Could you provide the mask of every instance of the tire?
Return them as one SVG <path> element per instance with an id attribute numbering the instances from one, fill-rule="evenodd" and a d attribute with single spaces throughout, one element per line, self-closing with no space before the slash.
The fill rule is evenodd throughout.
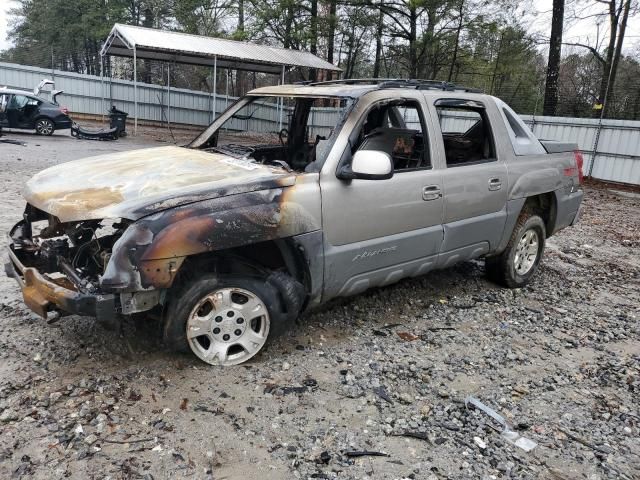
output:
<path id="1" fill-rule="evenodd" d="M 55 126 L 53 122 L 49 119 L 43 117 L 36 120 L 35 127 L 37 134 L 47 136 L 51 136 L 55 130 Z"/>
<path id="2" fill-rule="evenodd" d="M 527 285 L 535 273 L 542 258 L 545 245 L 546 231 L 544 222 L 540 216 L 528 211 L 523 211 L 517 221 L 508 244 L 504 251 L 500 255 L 486 258 L 485 265 L 487 275 L 492 281 L 509 288 L 519 288 Z"/>
<path id="3" fill-rule="evenodd" d="M 261 351 L 267 340 L 286 330 L 288 319 L 281 297 L 276 287 L 262 278 L 249 276 L 207 274 L 186 284 L 172 295 L 164 318 L 163 335 L 165 344 L 175 351 L 191 352 L 204 362 L 213 365 L 235 365 L 246 362 Z"/>

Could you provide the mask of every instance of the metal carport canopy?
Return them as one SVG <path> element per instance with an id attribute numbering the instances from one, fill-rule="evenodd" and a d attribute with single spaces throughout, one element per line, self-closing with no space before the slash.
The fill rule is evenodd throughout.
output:
<path id="1" fill-rule="evenodd" d="M 109 55 L 133 58 L 134 104 L 134 130 L 137 135 L 138 113 L 137 90 L 137 59 L 144 59 L 204 66 L 212 66 L 214 73 L 213 78 L 217 79 L 217 67 L 222 68 L 279 74 L 283 84 L 286 67 L 303 67 L 340 72 L 340 68 L 308 52 L 274 47 L 218 38 L 119 24 L 115 24 L 103 45 L 100 53 L 102 61 L 105 55 Z M 215 119 L 216 107 L 216 87 L 212 93 L 212 112 Z M 170 121 L 170 110 L 168 105 L 167 123 Z M 104 78 L 104 68 L 101 68 L 101 77 Z M 104 85 L 102 87 L 104 100 Z"/>
<path id="2" fill-rule="evenodd" d="M 216 67 L 279 74 L 283 66 L 292 67 L 304 67 L 334 71 L 341 71 L 341 69 L 311 53 L 244 42 L 127 25 L 115 24 L 104 44 L 100 55 L 108 55 L 182 63 Z"/>

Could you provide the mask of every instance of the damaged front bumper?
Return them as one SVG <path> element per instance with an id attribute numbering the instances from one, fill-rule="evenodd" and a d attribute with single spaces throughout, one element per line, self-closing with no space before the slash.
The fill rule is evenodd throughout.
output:
<path id="1" fill-rule="evenodd" d="M 45 274 L 40 273 L 37 269 L 23 265 L 15 251 L 13 245 L 10 245 L 8 251 L 9 260 L 5 265 L 5 271 L 8 276 L 14 278 L 20 286 L 25 304 L 34 312 L 48 321 L 50 313 L 56 313 L 62 316 L 70 314 L 75 314 L 85 316 L 94 316 L 101 322 L 110 324 L 116 320 L 118 313 L 116 306 L 116 294 L 92 294 L 79 292 L 69 280 L 63 277 L 57 278 L 52 278 Z"/>

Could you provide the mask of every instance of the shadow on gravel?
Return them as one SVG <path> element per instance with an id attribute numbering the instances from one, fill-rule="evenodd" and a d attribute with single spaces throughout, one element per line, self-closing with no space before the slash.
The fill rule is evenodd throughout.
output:
<path id="1" fill-rule="evenodd" d="M 37 338 L 47 338 L 45 344 L 35 348 L 39 356 L 67 366 L 82 363 L 81 358 L 85 357 L 100 362 L 117 362 L 123 367 L 131 363 L 138 364 L 142 361 L 177 361 L 200 364 L 193 356 L 169 351 L 162 342 L 161 320 L 149 316 L 141 315 L 123 320 L 119 328 L 112 330 L 107 329 L 90 317 L 68 316 L 53 325 L 48 325 L 29 311 L 20 303 L 15 302 L 0 311 L 1 315 L 22 317 L 20 323 L 26 323 Z M 304 314 L 295 326 L 285 335 L 268 343 L 264 353 L 268 355 L 280 355 L 304 336 L 314 335 L 317 329 L 328 331 L 335 328 L 340 331 L 333 345 L 349 345 L 361 319 L 356 313 L 366 312 L 379 318 L 388 307 L 401 308 L 408 295 L 427 304 L 450 301 L 450 292 L 454 286 L 461 287 L 468 293 L 485 291 L 489 288 L 500 288 L 484 280 L 482 262 L 467 262 L 446 270 L 432 272 L 418 278 L 406 279 L 386 287 L 374 288 L 356 296 L 336 299 Z M 260 363 L 262 355 L 258 355 L 250 364 Z M 377 324 L 372 321 L 371 329 Z"/>

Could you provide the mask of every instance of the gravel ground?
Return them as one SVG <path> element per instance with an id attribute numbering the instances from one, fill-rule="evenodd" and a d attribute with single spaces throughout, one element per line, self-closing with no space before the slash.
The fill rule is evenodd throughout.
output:
<path id="1" fill-rule="evenodd" d="M 581 224 L 550 239 L 539 274 L 528 288 L 504 290 L 485 280 L 482 262 L 472 262 L 330 304 L 305 316 L 291 333 L 273 343 L 249 365 L 221 369 L 208 367 L 190 357 L 167 353 L 160 343 L 158 327 L 153 322 L 127 323 L 121 332 L 107 332 L 88 318 L 69 317 L 50 327 L 25 308 L 13 281 L 0 278 L 0 478 L 144 479 L 187 478 L 242 479 L 334 478 L 347 479 L 640 478 L 640 328 L 640 196 L 593 185 L 587 187 Z M 21 184 L 37 171 L 52 164 L 92 154 L 159 144 L 149 136 L 110 142 L 81 142 L 64 136 L 65 131 L 50 138 L 11 133 L 28 146 L 0 145 L 1 180 L 4 192 L 0 229 L 6 232 L 22 213 Z M 470 394 L 500 413 L 521 434 L 539 445 L 529 453 L 507 442 L 486 414 L 463 403 Z"/>

